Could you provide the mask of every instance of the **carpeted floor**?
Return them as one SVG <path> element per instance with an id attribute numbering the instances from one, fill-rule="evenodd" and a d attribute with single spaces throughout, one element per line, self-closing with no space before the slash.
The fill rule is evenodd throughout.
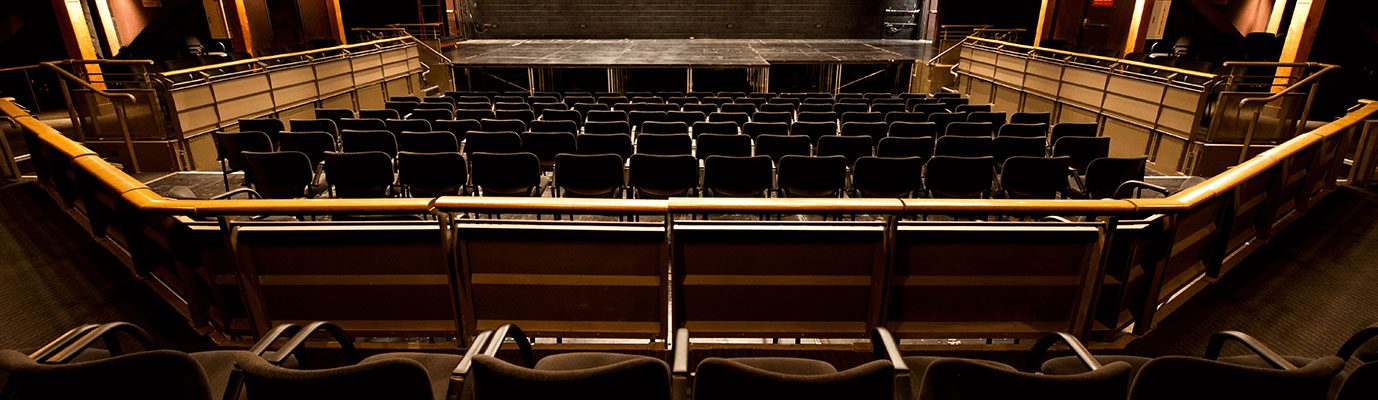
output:
<path id="1" fill-rule="evenodd" d="M 1145 337 L 1131 344 L 1126 352 L 1139 355 L 1202 354 L 1208 335 L 1227 328 L 1249 332 L 1284 354 L 1315 356 L 1333 353 L 1349 334 L 1378 320 L 1378 207 L 1378 194 L 1346 187 L 1334 194 L 1214 286 L 1192 299 Z M 87 235 L 33 182 L 0 185 L 0 288 L 0 348 L 33 348 L 79 323 L 125 320 L 142 325 L 164 346 L 191 351 L 206 348 L 210 343 L 187 328 L 185 322 Z M 865 354 L 844 355 L 838 366 L 863 362 Z M 1018 354 L 987 354 L 988 358 L 1015 361 Z"/>

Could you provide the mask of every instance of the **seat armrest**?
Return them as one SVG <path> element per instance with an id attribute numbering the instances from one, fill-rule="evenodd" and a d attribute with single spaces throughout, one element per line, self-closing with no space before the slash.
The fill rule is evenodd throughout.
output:
<path id="1" fill-rule="evenodd" d="M 897 374 L 908 372 L 908 368 L 898 347 L 898 342 L 894 339 L 892 334 L 885 327 L 877 327 L 872 329 L 870 334 L 875 358 L 879 360 L 889 360 L 892 364 Z"/>
<path id="2" fill-rule="evenodd" d="M 43 346 L 29 355 L 30 359 L 40 362 L 63 350 L 73 342 L 100 326 L 96 324 L 85 324 L 74 328 L 66 332 Z"/>
<path id="3" fill-rule="evenodd" d="M 90 347 L 96 340 L 101 339 L 105 342 L 106 348 L 113 357 L 124 354 L 116 333 L 123 333 L 136 341 L 146 349 L 155 349 L 148 333 L 138 326 L 127 322 L 111 322 L 96 327 L 55 354 L 45 360 L 35 360 L 53 364 L 65 364 Z"/>
<path id="4" fill-rule="evenodd" d="M 690 331 L 686 328 L 679 328 L 676 332 L 673 344 L 672 374 L 686 376 L 690 373 L 689 368 Z"/>
<path id="5" fill-rule="evenodd" d="M 461 361 L 452 372 L 452 379 L 460 379 L 466 377 L 471 366 L 473 357 L 479 354 L 483 350 L 494 331 L 483 331 L 478 334 L 470 346 L 466 351 Z"/>
<path id="6" fill-rule="evenodd" d="M 1061 332 L 1051 332 L 1043 337 L 1035 343 L 1030 352 L 1030 357 L 1026 367 L 1025 372 L 1038 372 L 1047 352 L 1052 346 L 1060 342 L 1065 344 L 1073 351 L 1075 355 L 1090 371 L 1094 371 L 1102 367 L 1102 365 L 1079 340 L 1069 334 Z"/>
<path id="7" fill-rule="evenodd" d="M 503 344 L 507 338 L 511 338 L 518 347 L 523 364 L 521 365 L 526 368 L 533 368 L 535 363 L 530 341 L 518 325 L 514 324 L 505 324 L 494 330 L 481 354 L 493 357 L 495 357 Z"/>
<path id="8" fill-rule="evenodd" d="M 276 326 L 254 344 L 248 351 L 256 355 L 261 357 L 268 353 L 270 346 L 278 340 L 287 335 L 295 335 L 301 331 L 301 327 L 293 323 L 284 323 Z"/>
<path id="9" fill-rule="evenodd" d="M 361 360 L 353 343 L 353 339 L 340 327 L 327 321 L 316 321 L 304 326 L 279 349 L 272 354 L 267 360 L 274 365 L 280 365 L 290 356 L 303 346 L 306 340 L 319 331 L 324 331 L 332 336 L 344 352 L 348 363 L 352 365 Z"/>
<path id="10" fill-rule="evenodd" d="M 1369 341 L 1378 336 L 1378 324 L 1374 324 L 1359 331 L 1349 338 L 1341 347 L 1337 354 L 1337 356 L 1346 361 L 1356 353 L 1360 347 Z"/>
<path id="11" fill-rule="evenodd" d="M 1204 357 L 1211 360 L 1217 360 L 1224 345 L 1230 341 L 1238 342 L 1260 357 L 1271 366 L 1283 370 L 1292 370 L 1297 368 L 1274 351 L 1252 337 L 1244 333 L 1236 331 L 1224 331 L 1215 334 L 1210 337 Z"/>
<path id="12" fill-rule="evenodd" d="M 1170 196 L 1170 191 L 1165 187 L 1137 180 L 1130 180 L 1124 182 L 1117 187 L 1114 197 L 1117 198 L 1127 198 L 1130 193 L 1125 192 L 1140 189 L 1145 189 L 1159 193 L 1164 196 Z"/>

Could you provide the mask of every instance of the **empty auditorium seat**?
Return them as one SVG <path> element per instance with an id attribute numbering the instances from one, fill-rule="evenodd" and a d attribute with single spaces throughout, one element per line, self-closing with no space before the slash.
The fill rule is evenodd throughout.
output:
<path id="1" fill-rule="evenodd" d="M 472 183 L 482 196 L 532 197 L 540 196 L 543 190 L 540 161 L 535 154 L 527 153 L 501 153 L 473 152 L 469 156 Z"/>
<path id="2" fill-rule="evenodd" d="M 1099 130 L 1099 124 L 1093 123 L 1059 123 L 1052 126 L 1049 138 L 1050 145 L 1055 145 L 1059 139 L 1070 136 L 1081 137 L 1097 137 Z"/>
<path id="3" fill-rule="evenodd" d="M 954 107 L 952 111 L 956 112 L 975 113 L 980 112 L 990 112 L 992 108 L 992 104 L 962 104 Z"/>
<path id="4" fill-rule="evenodd" d="M 404 116 L 407 118 L 412 119 L 423 120 L 431 122 L 439 120 L 448 120 L 453 118 L 453 111 L 446 109 L 418 109 Z"/>
<path id="5" fill-rule="evenodd" d="M 324 154 L 326 182 L 330 185 L 332 197 L 341 198 L 370 198 L 391 197 L 394 180 L 393 169 L 393 156 L 377 151 L 366 151 L 364 152 L 328 152 Z"/>
<path id="6" fill-rule="evenodd" d="M 522 151 L 536 155 L 541 162 L 542 170 L 553 170 L 556 156 L 560 154 L 575 153 L 577 149 L 576 135 L 568 132 L 526 132 L 521 135 Z"/>
<path id="7" fill-rule="evenodd" d="M 861 122 L 884 123 L 884 114 L 876 112 L 846 112 L 841 114 L 840 122 L 843 124 L 854 122 Z"/>
<path id="8" fill-rule="evenodd" d="M 889 127 L 883 122 L 846 122 L 841 125 L 840 135 L 845 136 L 865 136 L 869 137 L 874 141 L 878 141 L 887 136 Z"/>
<path id="9" fill-rule="evenodd" d="M 742 134 L 754 139 L 762 135 L 789 135 L 790 124 L 786 122 L 769 122 L 751 121 L 741 127 Z"/>
<path id="10" fill-rule="evenodd" d="M 1009 123 L 1028 124 L 1037 124 L 1035 123 L 1047 124 L 1051 124 L 1051 117 L 1050 113 L 1044 112 L 1016 112 L 1010 116 Z"/>
<path id="11" fill-rule="evenodd" d="M 1163 190 L 1144 184 L 1147 155 L 1127 158 L 1098 158 L 1090 162 L 1085 170 L 1085 176 L 1080 179 L 1081 187 L 1076 193 L 1076 197 L 1095 199 L 1118 198 L 1134 198 L 1133 189 L 1143 188 L 1155 190 L 1162 194 L 1168 194 Z"/>
<path id="12" fill-rule="evenodd" d="M 719 197 L 767 197 L 773 185 L 773 160 L 767 156 L 739 156 L 709 155 L 704 158 L 704 185 L 705 195 Z M 702 143 L 699 150 L 702 154 Z"/>
<path id="13" fill-rule="evenodd" d="M 989 156 L 993 157 L 999 154 L 992 138 L 980 136 L 944 136 L 936 139 L 934 156 L 976 157 Z"/>
<path id="14" fill-rule="evenodd" d="M 689 133 L 689 126 L 683 122 L 673 122 L 651 121 L 647 121 L 640 126 L 640 134 L 679 134 L 687 137 Z"/>
<path id="15" fill-rule="evenodd" d="M 927 122 L 927 114 L 916 112 L 890 112 L 885 114 L 884 122 L 888 124 L 892 124 L 896 122 L 909 122 L 914 123 Z"/>
<path id="16" fill-rule="evenodd" d="M 242 154 L 246 168 L 246 173 L 251 173 L 260 178 L 254 180 L 252 187 L 262 198 L 277 199 L 312 198 L 321 192 L 314 184 L 315 170 L 314 165 L 306 154 L 296 151 L 262 152 L 247 151 Z"/>
<path id="17" fill-rule="evenodd" d="M 793 122 L 793 112 L 771 112 L 761 111 L 756 113 L 752 117 L 752 122 L 763 123 L 789 123 Z"/>
<path id="18" fill-rule="evenodd" d="M 1046 141 L 1048 129 L 1048 125 L 1043 123 L 1007 123 L 999 128 L 996 136 L 1003 137 L 1013 137 L 1038 138 Z"/>
<path id="19" fill-rule="evenodd" d="M 348 109 L 316 109 L 315 114 L 316 118 L 327 119 L 337 122 L 342 119 L 349 118 L 355 118 L 355 114 L 354 110 Z"/>
<path id="20" fill-rule="evenodd" d="M 428 198 L 432 197 L 461 195 L 468 179 L 466 162 L 462 155 L 457 152 L 427 153 L 416 153 L 403 151 L 398 153 L 398 183 L 405 194 L 411 197 Z"/>
<path id="21" fill-rule="evenodd" d="M 739 127 L 744 124 L 750 121 L 750 115 L 742 112 L 725 112 L 721 111 L 719 112 L 708 114 L 708 122 L 730 122 L 735 124 Z"/>
<path id="22" fill-rule="evenodd" d="M 602 134 L 587 133 L 576 136 L 576 151 L 580 154 L 616 154 L 626 159 L 630 157 L 633 152 L 633 148 L 631 136 L 627 134 Z"/>
<path id="23" fill-rule="evenodd" d="M 968 114 L 962 113 L 935 112 L 928 114 L 929 122 L 935 123 L 938 132 L 945 133 L 949 124 L 959 122 L 965 122 Z"/>
<path id="24" fill-rule="evenodd" d="M 869 104 L 864 103 L 839 102 L 833 105 L 832 110 L 834 112 L 844 116 L 848 113 L 864 113 L 869 112 Z M 805 103 L 810 103 L 807 99 Z"/>
<path id="25" fill-rule="evenodd" d="M 628 182 L 633 191 L 634 198 L 655 199 L 662 199 L 672 197 L 685 197 L 694 195 L 699 182 L 698 171 L 698 162 L 695 157 L 686 153 L 682 155 L 635 154 L 630 157 Z"/>
<path id="26" fill-rule="evenodd" d="M 993 142 L 996 160 L 997 165 L 1003 165 L 1007 159 L 1018 156 L 1025 157 L 1044 157 L 1046 153 L 1045 143 L 1043 138 L 1013 137 L 1006 136 L 1004 137 L 997 137 Z"/>
<path id="27" fill-rule="evenodd" d="M 217 159 L 221 165 L 222 173 L 226 190 L 230 190 L 228 177 L 230 173 L 245 170 L 246 166 L 242 153 L 247 151 L 256 152 L 270 152 L 274 150 L 272 140 L 266 133 L 253 131 L 254 132 L 214 132 L 213 137 L 217 153 Z M 254 180 L 252 175 L 246 171 L 245 184 L 252 184 Z"/>
<path id="28" fill-rule="evenodd" d="M 545 122 L 552 122 L 565 121 L 572 122 L 577 125 L 583 124 L 583 119 L 578 111 L 572 110 L 545 110 L 541 115 L 541 120 Z"/>
<path id="29" fill-rule="evenodd" d="M 465 141 L 468 132 L 473 131 L 481 130 L 481 126 L 477 120 L 440 120 L 432 123 L 432 129 L 440 131 L 446 131 L 452 133 L 455 137 L 457 141 L 461 142 Z"/>
<path id="30" fill-rule="evenodd" d="M 685 110 L 683 111 L 669 111 L 666 115 L 666 120 L 669 122 L 681 122 L 691 126 L 698 122 L 702 122 L 707 120 L 707 114 L 700 111 L 693 111 Z"/>
<path id="31" fill-rule="evenodd" d="M 923 189 L 923 167 L 926 159 L 919 157 L 902 157 L 904 158 L 866 156 L 856 160 L 853 167 L 852 182 L 853 193 L 857 197 L 888 198 L 909 198 Z"/>
<path id="32" fill-rule="evenodd" d="M 705 134 L 698 136 L 697 141 L 696 158 L 703 159 L 714 155 L 743 157 L 750 156 L 752 151 L 752 142 L 751 138 L 745 135 L 736 135 Z"/>
<path id="33" fill-rule="evenodd" d="M 480 110 L 466 109 L 460 109 L 455 112 L 454 118 L 458 120 L 471 120 L 480 121 L 486 119 L 496 119 L 496 114 L 493 110 L 485 109 Z"/>
<path id="34" fill-rule="evenodd" d="M 384 121 L 387 130 L 391 132 L 395 135 L 400 134 L 403 132 L 424 132 L 431 131 L 431 127 L 429 122 L 425 120 L 413 119 L 393 119 Z"/>
<path id="35" fill-rule="evenodd" d="M 639 132 L 645 122 L 652 121 L 663 121 L 668 117 L 665 111 L 632 111 L 628 113 L 628 120 L 632 127 Z"/>
<path id="36" fill-rule="evenodd" d="M 700 112 L 706 115 L 711 113 L 718 112 L 718 106 L 714 104 L 704 104 L 687 104 L 682 107 L 682 110 L 686 112 Z"/>
<path id="37" fill-rule="evenodd" d="M 838 114 L 834 112 L 812 112 L 802 111 L 797 114 L 796 122 L 830 122 L 835 123 L 839 118 Z"/>
<path id="38" fill-rule="evenodd" d="M 242 119 L 238 120 L 238 130 L 241 132 L 261 132 L 267 135 L 273 143 L 278 143 L 282 132 L 286 130 L 284 124 L 281 120 L 274 118 L 259 118 L 255 119 Z"/>
<path id="39" fill-rule="evenodd" d="M 971 136 L 990 137 L 994 136 L 994 125 L 988 122 L 950 122 L 943 131 L 943 136 Z"/>
<path id="40" fill-rule="evenodd" d="M 777 182 L 781 195 L 787 197 L 840 197 L 845 188 L 848 160 L 842 155 L 808 157 L 804 156 L 786 155 L 779 159 Z"/>
<path id="41" fill-rule="evenodd" d="M 1071 335 L 1059 332 L 1050 334 L 1035 344 L 1031 359 L 1036 360 L 1053 344 L 1059 342 L 1067 344 L 1088 369 L 1084 372 L 1064 375 L 1041 374 L 1036 364 L 1019 368 L 1001 363 L 979 359 L 944 357 L 904 357 L 903 361 L 909 370 L 907 388 L 915 399 L 954 399 L 993 400 L 1015 398 L 1029 398 L 1083 400 L 1114 399 L 1124 398 L 1130 387 L 1131 366 L 1121 362 L 1102 364 L 1090 356 L 1085 347 Z"/>
<path id="42" fill-rule="evenodd" d="M 1007 159 L 1004 163 L 1000 177 L 1001 189 L 1004 197 L 1014 199 L 1054 199 L 1068 191 L 1068 167 L 1070 160 L 1066 157 L 1054 157 L 1050 158 L 1040 157 L 1013 156 Z"/>
<path id="43" fill-rule="evenodd" d="M 809 138 L 811 142 L 816 145 L 819 139 L 825 136 L 833 136 L 837 134 L 838 127 L 836 122 L 808 122 L 802 120 L 791 125 L 790 135 L 795 136 L 805 136 Z"/>
<path id="44" fill-rule="evenodd" d="M 804 156 L 808 156 L 812 155 L 812 145 L 809 137 L 803 136 L 762 135 L 756 138 L 756 144 L 755 153 L 758 155 L 765 155 L 770 157 L 778 163 L 782 157 L 789 155 Z"/>
<path id="45" fill-rule="evenodd" d="M 526 123 L 520 120 L 512 119 L 484 119 L 479 120 L 482 130 L 493 132 L 513 132 L 517 133 L 526 132 Z"/>
<path id="46" fill-rule="evenodd" d="M 346 130 L 341 132 L 341 151 L 349 153 L 368 152 L 380 152 L 390 157 L 395 157 L 398 150 L 397 142 L 394 133 L 384 130 L 358 131 Z"/>
<path id="47" fill-rule="evenodd" d="M 475 355 L 468 371 L 469 377 L 465 387 L 473 388 L 465 397 L 475 400 L 512 399 L 563 398 L 625 400 L 669 400 L 671 383 L 669 367 L 664 361 L 647 356 L 596 352 L 566 353 L 548 356 L 538 361 L 532 353 L 530 341 L 517 325 L 506 325 L 495 330 L 488 346 L 481 354 Z M 520 352 L 520 364 L 510 363 L 496 357 L 505 337 L 511 337 Z"/>
<path id="48" fill-rule="evenodd" d="M 989 156 L 973 157 L 965 157 L 936 155 L 927 162 L 925 169 L 925 187 L 932 198 L 982 198 L 987 197 L 994 182 L 994 158 Z"/>
<path id="49" fill-rule="evenodd" d="M 534 121 L 530 124 L 529 131 L 534 132 L 560 132 L 572 134 L 577 134 L 579 130 L 579 126 L 575 121 L 569 120 L 539 120 Z"/>
<path id="50" fill-rule="evenodd" d="M 395 119 L 399 119 L 402 114 L 393 109 L 383 109 L 379 110 L 358 110 L 358 117 L 361 119 L 376 119 L 380 120 Z"/>
<path id="51" fill-rule="evenodd" d="M 692 154 L 693 140 L 688 134 L 642 134 L 637 136 L 636 145 L 636 153 L 641 154 L 672 155 L 688 155 Z"/>
<path id="52" fill-rule="evenodd" d="M 294 151 L 303 153 L 307 156 L 312 166 L 319 165 L 323 160 L 323 153 L 327 151 L 337 151 L 337 142 L 334 135 L 326 132 L 318 132 L 304 131 L 302 132 L 289 132 L 284 134 L 282 143 L 280 147 L 280 151 Z"/>
<path id="53" fill-rule="evenodd" d="M 554 195 L 562 197 L 620 198 L 624 184 L 623 158 L 619 154 L 604 153 L 602 154 L 560 154 L 555 156 Z"/>
<path id="54" fill-rule="evenodd" d="M 1070 136 L 1063 137 L 1052 143 L 1052 155 L 1070 157 L 1070 165 L 1080 174 L 1085 174 L 1087 167 L 1092 160 L 1109 156 L 1110 137 L 1094 137 Z"/>
<path id="55" fill-rule="evenodd" d="M 333 136 L 338 136 L 339 130 L 334 120 L 327 119 L 309 119 L 305 120 L 293 120 L 289 121 L 289 127 L 291 132 L 325 132 L 329 133 Z"/>
<path id="56" fill-rule="evenodd" d="M 850 167 L 858 158 L 874 155 L 874 142 L 870 136 L 824 136 L 818 142 L 816 152 L 818 156 L 843 156 L 846 160 L 846 165 Z"/>
<path id="57" fill-rule="evenodd" d="M 746 114 L 749 116 L 757 112 L 757 108 L 756 105 L 749 103 L 732 103 L 728 104 L 723 104 L 719 106 L 719 112 L 730 113 L 739 113 Z"/>
<path id="58" fill-rule="evenodd" d="M 386 125 L 381 119 L 371 118 L 348 118 L 340 120 L 338 127 L 341 132 L 348 130 L 362 131 L 369 130 L 386 130 Z"/>

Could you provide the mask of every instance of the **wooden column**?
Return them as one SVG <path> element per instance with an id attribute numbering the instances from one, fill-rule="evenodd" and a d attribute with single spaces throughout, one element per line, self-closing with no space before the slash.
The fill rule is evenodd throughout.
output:
<path id="1" fill-rule="evenodd" d="M 342 17 L 339 0 L 324 0 L 326 7 L 326 12 L 331 24 L 333 36 L 342 44 L 347 44 L 348 40 Z"/>
<path id="2" fill-rule="evenodd" d="M 1270 16 L 1266 31 L 1275 35 L 1279 33 L 1281 26 L 1282 20 L 1286 14 L 1288 0 L 1275 0 L 1271 10 Z"/>
<path id="3" fill-rule="evenodd" d="M 99 57 L 96 52 L 94 40 L 80 0 L 52 0 L 52 5 L 65 46 L 68 57 L 72 59 L 98 59 Z M 101 69 L 98 64 L 80 64 L 88 74 L 101 74 Z M 103 82 L 92 82 L 94 87 L 105 89 Z"/>
<path id="4" fill-rule="evenodd" d="M 1129 26 L 1124 49 L 1124 53 L 1134 52 L 1143 50 L 1145 43 L 1150 20 L 1153 9 L 1154 0 L 1135 0 L 1135 3 Z"/>
<path id="5" fill-rule="evenodd" d="M 232 44 L 236 51 L 240 51 L 252 54 L 258 56 L 254 51 L 252 36 L 246 9 L 243 0 L 223 0 L 231 4 L 225 4 L 227 21 L 226 22 L 227 28 L 230 32 L 232 37 Z"/>
<path id="6" fill-rule="evenodd" d="M 1057 5 L 1057 0 L 1042 0 L 1040 11 L 1033 44 L 1039 46 L 1046 35 L 1051 34 L 1052 28 L 1054 23 L 1055 9 Z"/>
<path id="7" fill-rule="evenodd" d="M 1283 45 L 1279 62 L 1304 62 L 1309 59 L 1309 55 L 1322 15 L 1326 0 L 1297 0 Z"/>

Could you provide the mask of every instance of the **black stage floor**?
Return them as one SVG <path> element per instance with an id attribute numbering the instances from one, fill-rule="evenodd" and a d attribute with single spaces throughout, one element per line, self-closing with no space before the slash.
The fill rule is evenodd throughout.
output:
<path id="1" fill-rule="evenodd" d="M 911 40 L 808 40 L 762 39 L 731 40 L 725 39 L 629 40 L 469 40 L 456 43 L 445 52 L 456 67 L 556 67 L 579 68 L 628 67 L 706 67 L 729 68 L 764 67 L 777 64 L 882 64 L 909 63 L 929 59 L 935 51 L 931 43 Z"/>

